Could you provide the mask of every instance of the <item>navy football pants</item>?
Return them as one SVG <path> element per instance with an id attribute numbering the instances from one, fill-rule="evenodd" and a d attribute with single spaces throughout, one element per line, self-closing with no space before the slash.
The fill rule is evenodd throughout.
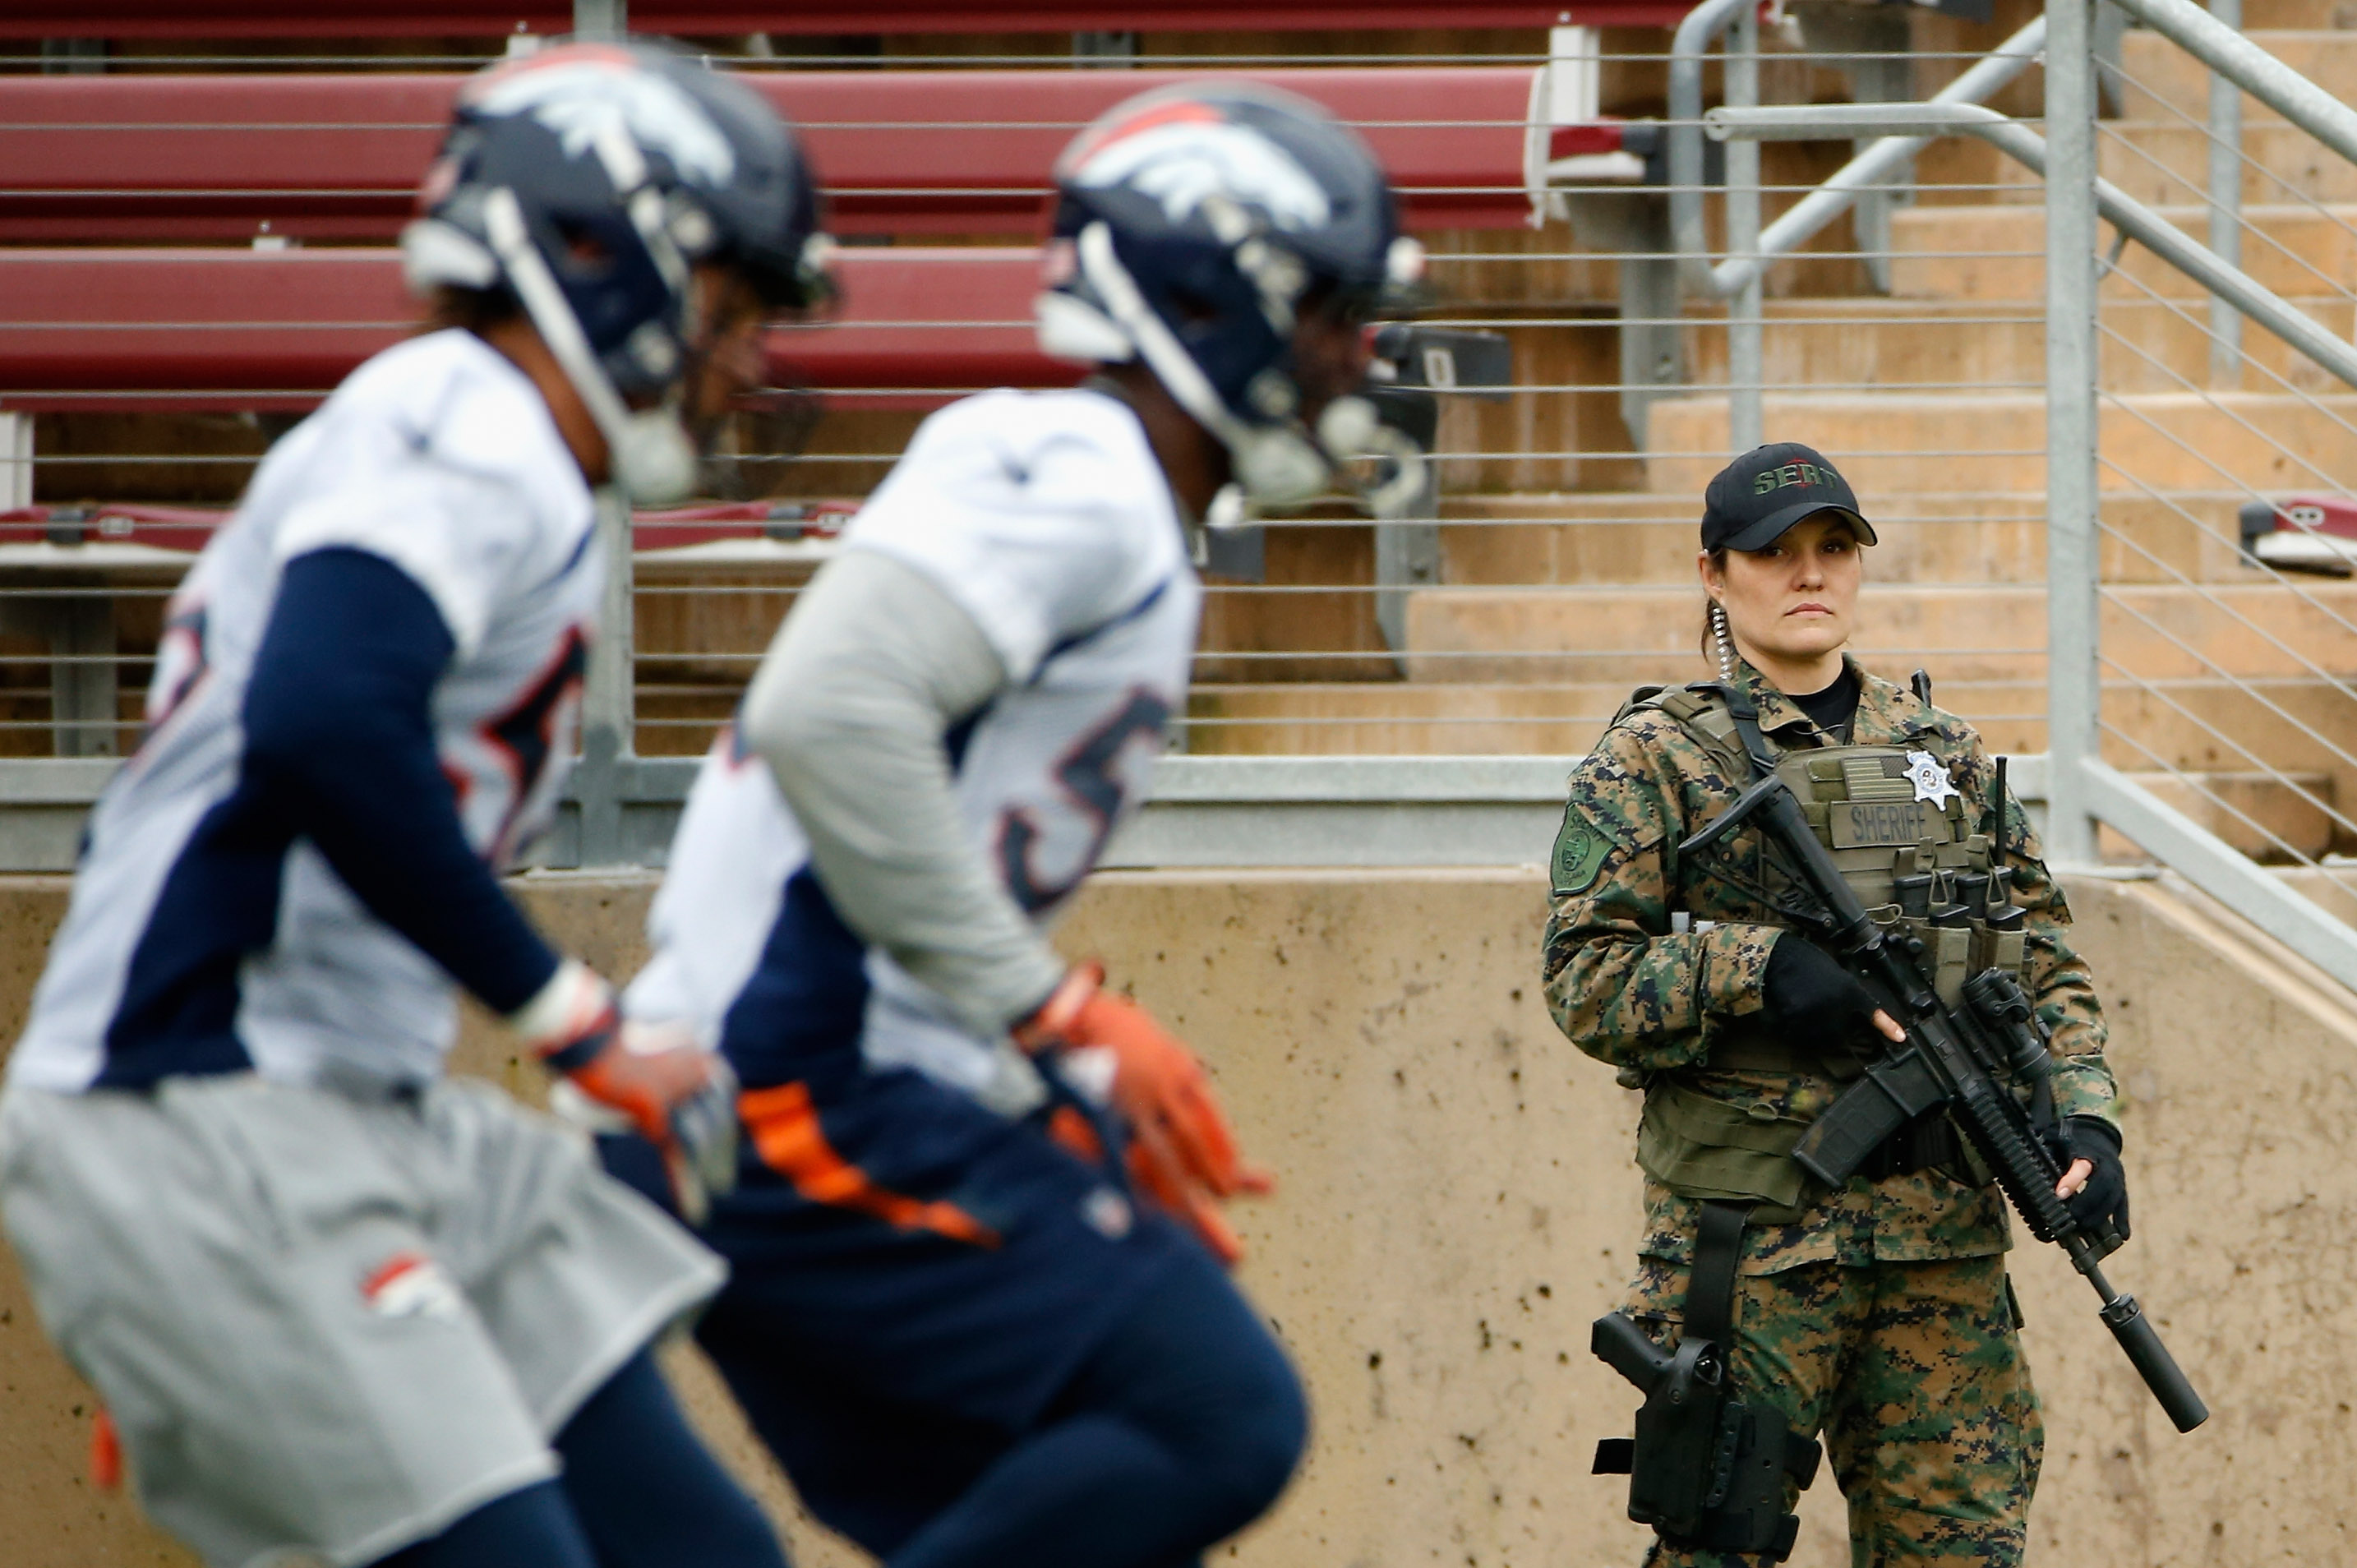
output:
<path id="1" fill-rule="evenodd" d="M 1262 1514 L 1283 1490 L 1306 1444 L 1308 1413 L 1297 1379 L 1271 1335 L 1211 1258 L 1188 1247 L 1112 1327 L 1030 1430 L 1014 1435 L 938 1410 L 896 1405 L 848 1386 L 823 1388 L 774 1358 L 758 1316 L 731 1316 L 723 1302 L 698 1330 L 754 1424 L 823 1520 L 899 1568 L 1178 1568 Z"/>
<path id="2" fill-rule="evenodd" d="M 604 1385 L 568 1423 L 554 1444 L 565 1464 L 564 1476 L 506 1495 L 466 1516 L 440 1535 L 384 1559 L 376 1568 L 787 1568 L 786 1559 L 766 1519 L 689 1429 L 650 1353 L 641 1352 Z"/>

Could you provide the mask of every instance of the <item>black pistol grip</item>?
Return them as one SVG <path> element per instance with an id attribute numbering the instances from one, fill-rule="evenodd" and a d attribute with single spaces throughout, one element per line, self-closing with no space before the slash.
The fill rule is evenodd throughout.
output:
<path id="1" fill-rule="evenodd" d="M 1591 1332 L 1591 1351 L 1642 1392 L 1650 1395 L 1672 1365 L 1673 1357 L 1659 1348 L 1637 1323 L 1624 1313 L 1609 1312 L 1593 1322 Z"/>

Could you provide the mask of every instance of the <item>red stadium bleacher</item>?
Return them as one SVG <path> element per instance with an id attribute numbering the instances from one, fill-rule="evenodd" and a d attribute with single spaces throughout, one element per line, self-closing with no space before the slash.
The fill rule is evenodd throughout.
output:
<path id="1" fill-rule="evenodd" d="M 404 289 L 396 252 L 355 248 L 284 249 L 0 249 L 0 386 L 9 389 L 0 405 L 16 412 L 77 410 L 302 409 L 312 405 L 354 366 L 410 331 L 418 309 Z M 771 338 L 774 378 L 780 383 L 942 401 L 945 388 L 1069 384 L 1080 371 L 1038 353 L 1029 313 L 1038 276 L 1037 252 L 1022 248 L 852 248 L 839 258 L 846 302 L 839 319 L 819 327 L 780 328 Z"/>
<path id="2" fill-rule="evenodd" d="M 9 547 L 35 546 L 78 547 L 96 544 L 181 554 L 197 553 L 232 514 L 226 509 L 108 503 L 46 505 L 0 510 L 0 564 L 22 565 Z M 638 510 L 633 516 L 634 543 L 639 551 L 694 552 L 701 547 L 741 545 L 754 541 L 787 543 L 831 540 L 857 508 L 849 500 L 791 501 L 761 500 Z"/>
<path id="3" fill-rule="evenodd" d="M 406 332 L 415 315 L 389 250 L 298 246 L 301 240 L 389 241 L 412 210 L 412 195 L 464 77 L 413 74 L 0 77 L 0 242 L 146 242 L 136 249 L 0 249 L 0 383 L 15 411 L 305 408 L 359 361 Z M 750 79 L 805 126 L 840 229 L 851 233 L 1039 231 L 1053 158 L 1072 132 L 1126 93 L 1202 73 L 1157 71 L 750 72 Z M 1075 372 L 1038 354 L 1029 326 L 1037 253 L 1025 247 L 851 247 L 841 257 L 848 306 L 824 330 L 780 329 L 774 344 L 780 382 L 860 394 L 864 406 L 940 401 L 947 389 L 1068 383 Z M 1549 67 L 1299 70 L 1252 74 L 1316 98 L 1363 129 L 1394 174 L 1411 220 L 1433 227 L 1525 225 L 1549 159 L 1617 146 L 1617 124 L 1537 126 Z M 249 239 L 282 249 L 150 248 L 156 241 Z"/>
<path id="4" fill-rule="evenodd" d="M 410 213 L 415 182 L 435 152 L 463 77 L 453 74 L 0 76 L 0 242 L 36 243 L 277 237 L 389 241 Z M 1036 233 L 1042 226 L 1052 161 L 1074 131 L 1130 93 L 1205 74 L 1168 70 L 996 71 L 752 71 L 744 76 L 801 126 L 829 197 L 831 226 L 843 234 Z M 1616 124 L 1551 126 L 1544 148 L 1531 134 L 1545 67 L 1262 70 L 1253 79 L 1312 97 L 1362 131 L 1390 170 L 1412 227 L 1513 228 L 1529 222 L 1539 157 L 1619 145 Z"/>
<path id="5" fill-rule="evenodd" d="M 1544 27 L 1555 25 L 1674 27 L 1692 5 L 1623 0 L 1573 5 L 1518 3 L 1514 0 L 1149 0 L 1129 5 L 1102 0 L 1034 0 L 1021 5 L 955 4 L 948 0 L 799 0 L 791 5 L 730 0 L 630 0 L 629 22 L 639 32 L 706 36 L 764 33 L 791 36 L 1133 30 L 1187 32 L 1404 28 Z M 571 0 L 516 0 L 503 7 L 468 0 L 222 0 L 202 5 L 180 0 L 17 0 L 0 10 L 0 38 L 117 38 L 221 39 L 253 38 L 477 37 L 569 31 L 575 20 Z"/>

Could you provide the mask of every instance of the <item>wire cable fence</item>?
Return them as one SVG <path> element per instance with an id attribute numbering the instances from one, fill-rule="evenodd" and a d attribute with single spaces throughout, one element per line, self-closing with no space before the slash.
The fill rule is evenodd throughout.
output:
<path id="1" fill-rule="evenodd" d="M 1705 428 L 1648 446 L 1630 423 L 1640 404 L 1695 403 L 1663 418 L 1708 421 L 1711 306 L 1639 309 L 1621 274 L 1674 264 L 1666 243 L 1612 231 L 1616 206 L 1648 222 L 1668 191 L 1658 168 L 1597 184 L 1534 177 L 1528 142 L 1566 84 L 1587 128 L 1662 118 L 1641 83 L 1667 59 L 1660 49 L 1598 57 L 1592 72 L 1554 48 L 1523 52 L 1279 55 L 1187 50 L 1135 59 L 1138 69 L 1383 70 L 1386 91 L 1407 70 L 1521 70 L 1492 115 L 1424 101 L 1351 116 L 1376 142 L 1496 134 L 1490 170 L 1433 166 L 1411 176 L 1444 305 L 1424 326 L 1505 338 L 1511 373 L 1500 386 L 1437 389 L 1439 491 L 1421 515 L 1378 524 L 1332 510 L 1266 521 L 1238 570 L 1214 558 L 1198 690 L 1179 742 L 1190 751 L 1566 752 L 1580 750 L 1635 683 L 1699 675 L 1691 555 L 1700 480 L 1722 456 Z M 0 408 L 27 410 L 36 448 L 23 529 L 80 528 L 91 544 L 25 542 L 45 558 L 97 547 L 113 505 L 230 502 L 279 422 L 221 418 L 254 385 L 299 404 L 302 383 L 253 378 L 227 386 L 23 384 Z M 497 51 L 489 42 L 452 55 L 149 51 L 106 66 L 150 81 L 221 72 L 232 101 L 199 116 L 121 109 L 138 99 L 101 100 L 69 129 L 101 149 L 233 131 L 259 162 L 237 180 L 221 164 L 143 185 L 107 162 L 0 183 L 0 226 L 43 200 L 193 209 L 233 198 L 252 216 L 291 199 L 358 198 L 381 188 L 358 180 L 264 178 L 273 149 L 352 131 L 430 135 L 434 119 L 352 102 L 342 114 L 275 111 L 264 96 L 236 103 L 240 73 L 455 73 Z M 782 552 L 757 522 L 681 547 L 644 518 L 637 529 L 631 748 L 647 757 L 699 751 L 726 716 L 775 623 L 829 549 L 830 522 Z M 922 413 L 958 391 L 992 382 L 920 373 L 982 335 L 1028 332 L 1022 295 L 912 306 L 780 339 L 780 369 L 834 334 L 891 331 L 906 350 L 854 384 L 812 373 L 825 410 L 811 428 L 788 434 L 748 417 L 726 460 L 726 500 L 852 504 L 882 476 Z M 151 577 L 1 589 L 28 606 L 16 648 L 0 647 L 0 682 L 21 680 L 21 699 L 0 710 L 0 747 L 24 756 L 70 746 L 102 752 L 135 743 L 135 693 L 146 674 L 165 574 L 145 562 Z M 842 209 L 888 197 L 918 231 L 859 233 L 850 257 L 1035 232 L 1045 178 L 1010 179 L 981 147 L 1069 136 L 1088 114 L 965 113 L 944 102 L 909 118 L 845 97 L 797 113 L 826 172 L 826 140 L 949 131 L 981 173 L 912 166 L 870 179 L 856 157 L 832 193 Z M 875 81 L 910 70 L 949 85 L 974 68 L 1069 78 L 1071 59 L 1035 54 L 866 59 L 747 48 L 736 61 L 777 84 L 827 71 Z M 217 336 L 398 329 L 382 308 L 317 317 L 193 311 L 169 292 L 137 328 Z M 1877 515 L 1961 538 L 1986 531 L 1982 497 L 1947 505 L 1885 484 Z M 1952 389 L 1948 378 L 1871 373 L 1792 378 L 1795 392 L 1930 398 Z M 1770 73 L 1799 92 L 1862 61 L 1782 38 Z M 1868 634 L 1868 658 L 1987 660 L 2007 650 L 1972 641 Z M 1870 491 L 1878 468 L 1955 460 L 1953 442 L 1925 440 L 1844 456 Z M 1646 333 L 1690 361 L 1675 384 L 1624 374 L 1620 339 Z M 27 318 L 0 304 L 1 338 L 102 337 L 124 322 Z M 304 234 L 299 215 L 248 238 L 310 252 L 382 242 L 387 231 Z M 0 138 L 58 130 L 59 113 L 36 113 L 0 97 Z M 1854 271 L 1906 252 L 1854 244 L 1794 264 Z M 1796 201 L 1814 186 L 1810 167 L 1770 164 L 1770 204 Z M 1969 543 L 1943 553 L 1971 562 L 1958 587 L 2019 578 Z M 1974 201 L 2005 194 L 1986 174 L 1944 181 L 1921 199 Z M 1971 63 L 1972 48 L 1918 48 L 1899 58 L 1933 76 Z M 954 200 L 987 209 L 962 235 L 925 206 Z M 1996 464 L 2036 461 L 2036 446 L 1990 442 L 1970 456 Z M 1490 205 L 1475 227 L 1448 227 L 1448 203 Z M 2027 395 L 2037 382 L 2029 375 L 1985 380 L 1980 390 Z M 1999 700 L 2009 723 L 2034 724 L 2033 703 Z M 1566 209 L 1530 228 L 1533 199 Z M 2005 259 L 1992 247 L 1969 247 L 1956 260 Z"/>
<path id="2" fill-rule="evenodd" d="M 2357 596 L 2315 575 L 2287 571 L 2255 552 L 2247 516 L 2263 517 L 2266 533 L 2323 534 L 2306 509 L 2282 505 L 2287 491 L 2337 498 L 2357 486 L 2348 443 L 2357 433 L 2357 396 L 2266 338 L 2251 342 L 2171 274 L 2124 263 L 2104 269 L 2103 409 L 2110 413 L 2101 460 L 2105 484 L 2161 505 L 2195 548 L 2171 552 L 2106 519 L 2104 541 L 2159 581 L 2156 589 L 2107 582 L 2102 592 L 2106 684 L 2105 749 L 2123 766 L 2147 774 L 2178 807 L 2258 860 L 2305 868 L 2328 886 L 2349 886 L 2340 853 L 2357 842 Z M 2282 122 L 2219 124 L 2190 113 L 2183 101 L 2210 83 L 2161 38 L 2132 38 L 2124 61 L 2104 68 L 2137 117 L 2105 124 L 2102 145 L 2116 179 L 2178 211 L 2206 215 L 2212 245 L 2321 319 L 2343 324 L 2352 297 L 2348 263 L 2352 209 L 2323 199 L 2333 183 L 2310 157 L 2284 169 Z M 2192 467 L 2227 491 L 2190 503 L 2170 493 L 2161 476 Z M 2273 159 L 2255 156 L 2244 135 L 2262 130 Z M 2346 563 L 2330 556 L 2304 565 L 2347 575 Z M 2266 204 L 2244 204 L 2254 188 Z"/>
<path id="3" fill-rule="evenodd" d="M 1700 495 L 1755 399 L 1764 438 L 1813 444 L 1840 466 L 1879 528 L 1856 650 L 1886 676 L 1927 668 L 1940 700 L 2014 753 L 2046 746 L 2046 242 L 2036 183 L 1980 142 L 1932 141 L 1802 247 L 1768 262 L 1757 306 L 1682 288 L 1666 206 L 1676 189 L 1701 194 L 1710 245 L 1734 254 L 1726 172 L 1674 188 L 1663 155 L 1666 35 L 1561 29 L 1527 50 L 1293 53 L 1179 41 L 1123 66 L 1272 72 L 1323 93 L 1395 164 L 1442 302 L 1390 371 L 1431 409 L 1436 489 L 1412 516 L 1378 522 L 1333 504 L 1207 539 L 1203 644 L 1177 744 L 1194 754 L 1575 754 L 1637 685 L 1705 676 L 1695 557 Z M 384 254 L 412 177 L 300 159 L 363 128 L 430 144 L 435 116 L 354 96 L 348 114 L 272 108 L 310 77 L 448 87 L 507 45 L 479 39 L 448 51 L 152 48 L 103 62 L 124 93 L 75 117 L 32 58 L 0 58 L 0 153 L 49 136 L 65 163 L 0 156 L 0 755 L 103 757 L 130 747 L 170 583 L 272 440 L 333 381 L 334 353 L 288 345 L 395 341 L 404 310 Z M 1027 250 L 1041 232 L 1047 155 L 1120 93 L 1123 70 L 1055 51 L 830 53 L 780 39 L 714 48 L 802 121 L 842 219 L 853 288 L 842 320 L 775 336 L 772 400 L 735 420 L 704 509 L 635 521 L 626 750 L 640 757 L 693 756 L 726 720 L 777 623 L 924 415 L 963 389 L 1072 381 L 1028 349 Z M 2242 509 L 2357 491 L 2357 402 L 2265 334 L 2222 333 L 2205 298 L 2137 252 L 2118 257 L 2100 290 L 2104 750 L 2115 766 L 2164 786 L 2261 858 L 2324 868 L 2357 834 L 2356 595 L 2253 554 Z M 2256 120 L 2229 146 L 2238 195 L 2220 201 L 2197 72 L 2156 35 L 2134 33 L 2103 72 L 2124 113 L 2102 126 L 2105 166 L 2190 229 L 2209 215 L 2239 235 L 2246 267 L 2347 338 L 2357 313 L 2357 208 L 2276 121 Z M 1999 35 L 1941 18 L 1876 16 L 1760 30 L 1754 96 L 1763 104 L 1921 100 L 1980 60 Z M 1761 147 L 1755 189 L 1763 222 L 1808 199 L 1863 142 L 1830 138 Z M 10 287 L 16 268 L 140 264 L 154 283 L 113 314 Z M 226 134 L 251 158 L 176 169 L 158 148 Z M 210 78 L 226 91 L 193 116 L 135 97 Z M 262 282 L 216 299 L 190 281 L 205 257 Z M 2035 73 L 1990 101 L 2029 126 L 2043 113 Z M 2283 532 L 2337 539 L 2337 522 L 2288 520 Z M 1757 367 L 1733 344 L 1756 307 Z M 317 284 L 338 257 L 352 279 Z"/>

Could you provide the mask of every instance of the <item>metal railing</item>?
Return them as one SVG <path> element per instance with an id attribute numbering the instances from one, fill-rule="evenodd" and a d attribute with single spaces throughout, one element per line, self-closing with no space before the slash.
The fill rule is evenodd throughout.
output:
<path id="1" fill-rule="evenodd" d="M 2098 172 L 2100 144 L 2086 3 L 2055 0 L 2047 9 L 2046 137 L 1986 107 L 1948 101 L 1908 107 L 1719 108 L 1707 116 L 1712 134 L 1751 139 L 1815 138 L 1840 132 L 1980 137 L 2044 178 L 2047 298 L 2048 847 L 2059 861 L 2085 864 L 2099 857 L 2099 827 L 2117 830 L 2346 983 L 2357 985 L 2357 932 L 2256 863 L 2254 853 L 2348 886 L 2330 850 L 2357 829 L 2332 786 L 2249 738 L 2257 714 L 2337 768 L 2353 761 L 2345 740 L 2239 664 L 2274 660 L 2308 691 L 2357 700 L 2357 687 L 2288 616 L 2357 637 L 2349 610 L 2278 572 L 2262 599 L 2186 569 L 2103 515 L 2105 492 L 2155 501 L 2212 546 L 2236 543 L 2146 470 L 2152 456 L 2109 450 L 2105 424 L 2173 461 L 2203 467 L 2255 500 L 2266 500 L 2239 466 L 2178 427 L 2190 408 L 2312 485 L 2337 491 L 2357 478 L 2304 445 L 2287 416 L 2298 412 L 2335 438 L 2357 435 L 2352 414 L 2268 366 L 2283 405 L 2246 411 L 2229 401 L 2249 365 L 2237 315 L 2350 388 L 2357 389 L 2357 349 L 2239 265 L 2253 224 L 2244 208 L 2239 87 L 2346 159 L 2357 154 L 2357 113 L 2190 0 L 2122 0 L 2128 10 L 2233 84 L 2208 93 L 2203 185 L 2211 244 L 2202 244 Z M 2124 294 L 2209 338 L 2207 387 L 2164 364 L 2105 317 L 2106 303 Z M 2103 711 L 2106 679 L 2237 768 L 2187 767 L 2151 725 Z M 2172 404 L 2118 392 L 2102 374 L 2101 344 L 2138 356 L 2177 385 Z M 2206 322 L 2119 262 L 2131 241 L 2198 285 L 2209 300 Z M 2168 601 L 2102 581 L 2106 544 L 2140 554 L 2169 585 Z M 2344 282 L 2261 231 L 2309 291 L 2347 300 Z M 2169 177 L 2179 177 L 2122 130 L 2101 139 Z M 2205 618 L 2244 644 L 2239 658 L 2190 620 Z M 2119 236 L 2109 261 L 2097 263 L 2099 218 Z M 2340 215 L 2311 200 L 2308 205 L 2338 232 L 2357 238 Z M 2123 63 L 2102 65 L 2121 88 L 2143 87 Z M 2201 711 L 2187 687 L 2240 711 Z M 2141 651 L 2106 650 L 2106 620 L 2115 638 Z M 2195 675 L 2167 675 L 2171 660 Z M 2320 842 L 2304 828 L 2328 823 Z"/>
<path id="2" fill-rule="evenodd" d="M 2237 130 L 2242 87 L 2334 149 L 2352 127 L 2238 38 L 2228 92 L 2152 80 L 2159 23 L 2119 61 L 2051 75 L 2041 136 L 2023 91 L 2029 63 L 2094 58 L 2084 6 L 2069 0 L 2011 37 L 1966 49 L 1900 39 L 1875 50 L 1760 27 L 1754 8 L 1713 0 L 1662 54 L 1603 58 L 1592 33 L 1489 64 L 1540 67 L 1527 134 L 1544 93 L 1609 121 L 1663 113 L 1649 179 L 1538 178 L 1541 227 L 1430 233 L 1447 327 L 1495 330 L 1513 342 L 1514 379 L 1503 403 L 1443 399 L 1437 506 L 1394 524 L 1314 512 L 1222 541 L 1190 708 L 1154 806 L 1115 853 L 1126 864 L 1534 862 L 1566 768 L 1637 682 L 1699 676 L 1692 522 L 1707 473 L 1757 435 L 1813 440 L 1843 464 L 1883 530 L 1857 650 L 1870 668 L 1934 667 L 1943 695 L 2055 795 L 2049 828 L 2058 859 L 2090 864 L 2127 839 L 2186 869 L 2348 979 L 2346 932 L 2319 936 L 2284 876 L 2328 885 L 2357 837 L 2357 701 L 2333 639 L 2357 636 L 2357 606 L 2333 587 L 2244 563 L 2233 509 L 2290 488 L 2357 491 L 2334 446 L 2352 431 L 2350 270 L 2318 247 L 2350 231 L 2332 192 L 2284 163 L 2267 128 Z M 618 572 L 586 713 L 583 763 L 551 865 L 657 860 L 699 753 L 826 540 L 721 560 L 649 549 L 642 522 L 636 576 Z M 135 738 L 113 693 L 145 678 L 156 607 L 174 574 L 149 557 L 102 569 L 103 505 L 71 542 L 0 548 L 0 750 L 58 752 L 0 763 L 0 864 L 61 865 L 110 749 Z M 228 416 L 38 413 L 38 440 L 0 386 L 0 465 L 54 500 L 114 494 L 221 501 L 270 432 Z M 834 389 L 816 424 L 771 413 L 741 427 L 732 467 L 742 494 L 853 502 L 880 477 L 921 413 L 961 389 L 912 383 Z M 1707 118 L 1702 56 L 1721 35 L 1734 52 L 1720 109 Z M 1826 69 L 1845 74 L 1860 103 L 1810 105 Z M 2099 80 L 2146 120 L 2099 120 Z M 2138 0 L 2208 48 L 2219 29 Z M 1667 74 L 1675 103 L 1631 94 L 1648 72 Z M 1720 176 L 1709 135 L 1744 128 Z M 2106 257 L 2097 231 L 2108 221 L 2136 247 Z M 610 558 L 630 564 L 619 516 L 607 517 Z M 1910 72 L 1939 91 L 1902 103 Z M 2318 705 L 2350 700 L 2347 729 Z"/>
<path id="3" fill-rule="evenodd" d="M 1579 223 L 1519 235 L 1462 231 L 1437 235 L 1435 270 L 1453 305 L 1441 325 L 1490 328 L 1514 338 L 1520 364 L 1507 408 L 1448 412 L 1440 443 L 1446 484 L 1434 515 L 1383 524 L 1333 515 L 1274 521 L 1265 532 L 1261 580 L 1230 571 L 1216 580 L 1196 704 L 1183 725 L 1187 750 L 1577 751 L 1637 682 L 1692 674 L 1690 639 L 1647 618 L 1609 639 L 1565 642 L 1555 626 L 1591 601 L 1597 583 L 1632 583 L 1622 566 L 1526 571 L 1498 560 L 1545 553 L 1566 531 L 1595 536 L 1577 549 L 1610 558 L 1690 521 L 1692 485 L 1649 488 L 1645 456 L 1609 413 L 1632 385 L 1609 369 L 1611 335 L 1624 323 L 1681 339 L 1695 333 L 1670 300 L 1646 319 L 1616 302 L 1611 269 L 1668 258 L 1613 243 L 1583 206 Z M 144 474 L 242 474 L 270 430 L 222 417 L 125 428 L 148 416 L 87 412 L 138 404 L 149 389 L 131 386 L 35 415 L 47 433 L 21 473 L 38 472 L 39 499 L 98 501 L 77 524 L 91 538 L 49 551 L 43 582 L 0 576 L 0 604 L 14 603 L 36 648 L 0 646 L 0 692 L 9 672 L 27 677 L 14 710 L 0 709 L 0 746 L 98 755 L 135 742 L 120 700 L 145 678 L 150 621 L 172 573 L 148 559 L 140 581 L 101 562 L 111 495 L 225 501 L 231 486 L 209 481 L 195 493 L 158 492 Z M 654 561 L 648 553 L 627 599 L 619 571 L 611 629 L 594 667 L 577 840 L 558 856 L 636 854 L 627 817 L 651 762 L 702 749 L 809 565 L 737 571 Z M 914 401 L 943 402 L 958 386 L 913 384 L 830 390 L 831 413 L 806 446 L 750 438 L 735 464 L 750 492 L 799 499 L 855 499 L 879 477 L 911 424 Z M 1437 596 L 1451 598 L 1459 626 L 1515 596 L 1540 612 L 1526 633 L 1455 640 L 1428 634 Z M 1633 183 L 1568 188 L 1581 203 L 1660 207 L 1664 188 Z M 1572 55 L 1554 50 L 1508 62 L 1557 70 Z M 939 326 L 943 338 L 968 328 L 1022 329 L 1011 319 Z M 730 618 L 764 621 L 759 635 L 718 635 Z M 0 385 L 0 416 L 28 390 Z M 1395 63 L 1452 64 L 1452 57 L 1401 55 Z M 1526 127 L 1519 112 L 1503 124 L 1518 145 Z M 32 692 L 41 675 L 51 677 L 46 706 Z M 73 422 L 89 439 L 54 439 Z M 1638 575 L 1658 593 L 1660 575 L 1649 565 Z M 301 341 L 298 322 L 270 328 Z M 1615 69 L 1656 63 L 1622 56 Z"/>

